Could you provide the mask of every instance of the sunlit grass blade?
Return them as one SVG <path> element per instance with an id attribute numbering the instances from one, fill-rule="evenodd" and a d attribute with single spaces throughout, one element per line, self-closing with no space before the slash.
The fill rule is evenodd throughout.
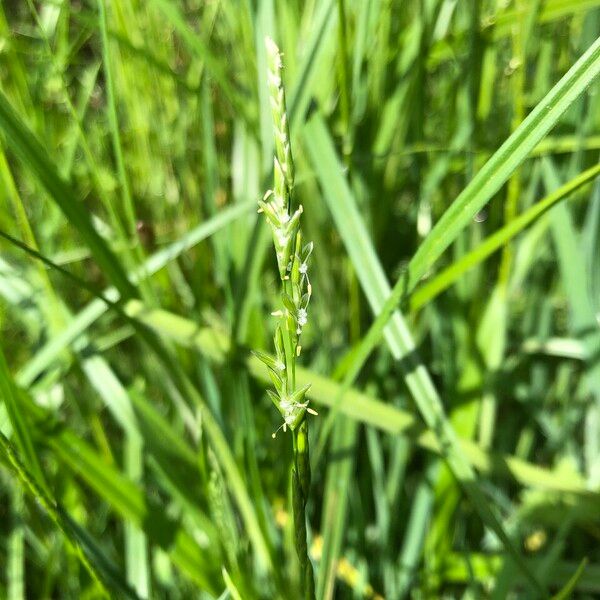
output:
<path id="1" fill-rule="evenodd" d="M 228 592 L 232 600 L 242 600 L 240 593 L 231 578 L 224 566 L 222 570 L 223 579 L 225 583 Z"/>
<path id="2" fill-rule="evenodd" d="M 430 520 L 434 500 L 430 478 L 434 469 L 431 465 L 426 471 L 422 481 L 416 489 L 415 499 L 412 505 L 402 549 L 399 558 L 398 591 L 401 597 L 405 597 L 409 592 L 417 570 L 423 548 L 424 536 Z"/>
<path id="3" fill-rule="evenodd" d="M 11 502 L 11 529 L 8 540 L 8 555 L 5 574 L 6 572 L 7 587 L 6 594 L 7 600 L 25 600 L 25 528 L 22 517 L 24 506 L 23 492 L 20 487 L 15 485 L 13 490 Z"/>
<path id="4" fill-rule="evenodd" d="M 125 524 L 125 556 L 127 579 L 128 583 L 136 592 L 140 598 L 149 598 L 149 583 L 150 567 L 148 563 L 148 548 L 147 539 L 143 531 L 128 521 Z M 125 468 L 127 476 L 133 481 L 140 483 L 143 479 L 143 442 L 138 434 L 127 433 L 125 441 Z"/>

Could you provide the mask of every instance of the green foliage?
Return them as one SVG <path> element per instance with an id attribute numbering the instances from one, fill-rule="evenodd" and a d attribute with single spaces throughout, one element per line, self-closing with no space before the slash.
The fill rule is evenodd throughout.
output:
<path id="1" fill-rule="evenodd" d="M 592 598 L 600 595 L 600 328 L 600 227 L 599 142 L 600 2 L 593 0 L 431 2 L 367 0 L 202 2 L 196 0 L 3 1 L 0 7 L 0 506 L 4 507 L 0 540 L 0 597 L 11 598 L 278 598 L 419 598 Z M 271 438 L 282 420 L 292 433 Z"/>

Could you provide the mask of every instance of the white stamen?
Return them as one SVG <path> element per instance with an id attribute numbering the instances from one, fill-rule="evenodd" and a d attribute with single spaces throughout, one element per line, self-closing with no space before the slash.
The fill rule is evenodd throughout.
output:
<path id="1" fill-rule="evenodd" d="M 298 310 L 297 317 L 297 322 L 300 328 L 307 324 L 307 312 L 305 309 L 301 308 Z"/>

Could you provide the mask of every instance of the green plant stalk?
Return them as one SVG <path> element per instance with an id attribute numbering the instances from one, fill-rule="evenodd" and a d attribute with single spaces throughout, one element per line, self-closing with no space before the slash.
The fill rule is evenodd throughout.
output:
<path id="1" fill-rule="evenodd" d="M 294 536 L 296 548 L 300 564 L 301 588 L 303 597 L 309 599 L 315 598 L 314 593 L 315 586 L 313 570 L 308 555 L 306 521 L 306 507 L 310 486 L 311 477 L 309 456 L 308 433 L 308 424 L 305 417 L 293 435 L 294 461 L 292 469 L 292 496 L 294 527 Z"/>
<path id="2" fill-rule="evenodd" d="M 281 284 L 281 307 L 271 314 L 279 319 L 274 338 L 275 358 L 261 352 L 254 353 L 267 366 L 275 391 L 267 390 L 271 399 L 283 418 L 282 431 L 291 430 L 293 443 L 293 460 L 291 469 L 292 485 L 292 502 L 295 546 L 299 561 L 301 597 L 310 600 L 315 598 L 313 569 L 308 555 L 306 519 L 306 507 L 310 486 L 310 470 L 307 414 L 317 414 L 309 406 L 305 395 L 311 385 L 296 388 L 296 361 L 301 352 L 300 337 L 307 320 L 307 311 L 312 291 L 308 275 L 308 260 L 312 250 L 312 242 L 303 246 L 299 222 L 303 209 L 301 205 L 294 211 L 292 207 L 292 194 L 294 182 L 294 166 L 290 145 L 288 118 L 286 113 L 285 98 L 281 75 L 282 67 L 281 55 L 277 45 L 268 37 L 266 41 L 268 74 L 267 79 L 275 132 L 274 189 L 268 191 L 259 203 L 259 212 L 263 212 L 272 230 Z"/>

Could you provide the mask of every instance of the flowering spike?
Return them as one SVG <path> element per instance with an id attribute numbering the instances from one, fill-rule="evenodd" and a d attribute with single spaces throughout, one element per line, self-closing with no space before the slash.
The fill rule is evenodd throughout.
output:
<path id="1" fill-rule="evenodd" d="M 308 259 L 313 249 L 312 242 L 302 247 L 302 236 L 300 230 L 300 221 L 303 210 L 301 204 L 294 212 L 293 207 L 294 166 L 291 149 L 288 118 L 286 114 L 285 97 L 282 78 L 282 59 L 280 51 L 272 39 L 266 38 L 269 98 L 273 117 L 275 148 L 273 190 L 265 195 L 259 205 L 271 228 L 281 282 L 282 308 L 271 313 L 279 318 L 276 328 L 274 343 L 277 357 L 267 359 L 260 357 L 267 365 L 276 391 L 268 390 L 269 396 L 283 418 L 283 424 L 271 435 L 274 439 L 281 428 L 285 432 L 290 428 L 294 438 L 294 461 L 292 469 L 292 489 L 296 548 L 302 567 L 301 580 L 311 586 L 303 591 L 302 597 L 314 599 L 312 567 L 307 555 L 305 509 L 310 482 L 310 465 L 308 450 L 307 414 L 317 415 L 305 398 L 309 385 L 296 390 L 295 369 L 296 358 L 300 355 L 299 337 L 308 320 L 307 310 L 312 288 L 308 276 Z"/>

